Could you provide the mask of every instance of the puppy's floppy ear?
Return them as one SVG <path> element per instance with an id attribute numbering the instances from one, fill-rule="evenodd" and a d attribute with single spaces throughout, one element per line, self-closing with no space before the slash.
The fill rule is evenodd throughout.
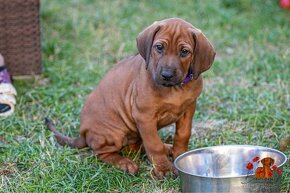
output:
<path id="1" fill-rule="evenodd" d="M 270 158 L 271 165 L 273 165 L 275 161 L 273 160 L 275 159 Z"/>
<path id="2" fill-rule="evenodd" d="M 194 57 L 191 68 L 192 68 L 193 72 L 193 78 L 196 79 L 198 78 L 201 73 L 209 69 L 214 61 L 215 55 L 216 54 L 214 49 L 212 45 L 209 41 L 204 35 L 201 31 L 195 28 L 192 28 L 193 38 L 195 43 L 194 52 Z"/>
<path id="3" fill-rule="evenodd" d="M 262 165 L 266 164 L 265 163 L 265 159 L 267 158 L 265 158 L 261 160 Z"/>
<path id="4" fill-rule="evenodd" d="M 150 58 L 151 50 L 155 35 L 159 31 L 160 27 L 161 26 L 157 23 L 159 22 L 154 22 L 153 24 L 148 27 L 140 33 L 139 34 L 136 40 L 137 42 L 137 47 L 140 54 L 144 59 L 146 63 L 146 70 L 148 67 Z"/>

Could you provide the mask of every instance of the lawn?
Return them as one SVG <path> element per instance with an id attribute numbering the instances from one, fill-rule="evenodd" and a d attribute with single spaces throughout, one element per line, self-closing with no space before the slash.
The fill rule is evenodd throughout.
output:
<path id="1" fill-rule="evenodd" d="M 204 90 L 198 101 L 197 111 L 194 118 L 193 131 L 189 149 L 224 144 L 246 144 L 259 145 L 279 149 L 279 140 L 290 134 L 289 120 L 290 114 L 289 92 L 290 88 L 290 12 L 280 9 L 276 0 L 210 0 L 180 1 L 168 0 L 152 1 L 118 0 L 114 1 L 74 0 L 53 1 L 49 0 L 41 0 L 42 43 L 44 74 L 30 79 L 15 79 L 14 84 L 18 92 L 16 111 L 12 117 L 0 118 L 0 169 L 7 173 L 0 175 L 0 192 L 159 192 L 180 192 L 180 179 L 167 178 L 159 181 L 153 179 L 151 175 L 151 167 L 145 155 L 128 155 L 139 158 L 136 161 L 140 168 L 140 174 L 136 176 L 129 175 L 98 160 L 89 149 L 78 150 L 58 146 L 51 133 L 47 131 L 44 125 L 44 117 L 51 117 L 59 130 L 71 136 L 78 136 L 79 115 L 86 96 L 98 83 L 111 66 L 122 58 L 137 52 L 135 39 L 139 32 L 154 21 L 170 17 L 179 17 L 183 18 L 202 30 L 213 43 L 218 54 L 212 68 L 204 74 Z M 282 192 L 290 191 L 290 162 L 283 169 Z M 165 139 L 165 129 L 159 133 Z M 289 156 L 289 149 L 283 153 Z"/>

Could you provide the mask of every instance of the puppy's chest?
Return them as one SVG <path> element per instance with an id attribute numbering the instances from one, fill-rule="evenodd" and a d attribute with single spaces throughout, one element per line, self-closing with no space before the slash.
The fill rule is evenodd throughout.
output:
<path id="1" fill-rule="evenodd" d="M 166 102 L 162 105 L 160 105 L 160 108 L 158 112 L 159 112 L 157 116 L 158 118 L 158 127 L 163 127 L 176 122 L 177 121 L 182 117 L 187 109 L 191 107 L 189 106 L 195 101 L 191 99 L 184 100 L 180 99 L 177 101 L 170 103 Z"/>

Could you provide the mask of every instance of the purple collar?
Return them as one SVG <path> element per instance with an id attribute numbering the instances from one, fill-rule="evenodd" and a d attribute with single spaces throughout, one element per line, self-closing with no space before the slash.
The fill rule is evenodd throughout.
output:
<path id="1" fill-rule="evenodd" d="M 188 73 L 186 77 L 180 85 L 181 86 L 183 86 L 189 82 L 193 79 L 193 75 L 191 71 L 190 73 Z"/>
<path id="2" fill-rule="evenodd" d="M 6 68 L 1 66 L 0 69 L 0 83 L 11 83 L 10 75 L 9 74 Z"/>

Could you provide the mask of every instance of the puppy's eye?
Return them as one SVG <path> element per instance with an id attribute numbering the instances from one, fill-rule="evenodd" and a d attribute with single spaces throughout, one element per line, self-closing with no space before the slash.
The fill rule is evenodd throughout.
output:
<path id="1" fill-rule="evenodd" d="M 155 50 L 156 49 L 158 53 L 162 53 L 163 49 L 164 51 L 164 46 L 161 44 L 156 44 L 155 46 Z"/>
<path id="2" fill-rule="evenodd" d="M 180 53 L 181 57 L 185 57 L 186 56 L 190 53 L 189 50 L 185 49 L 182 49 Z"/>

